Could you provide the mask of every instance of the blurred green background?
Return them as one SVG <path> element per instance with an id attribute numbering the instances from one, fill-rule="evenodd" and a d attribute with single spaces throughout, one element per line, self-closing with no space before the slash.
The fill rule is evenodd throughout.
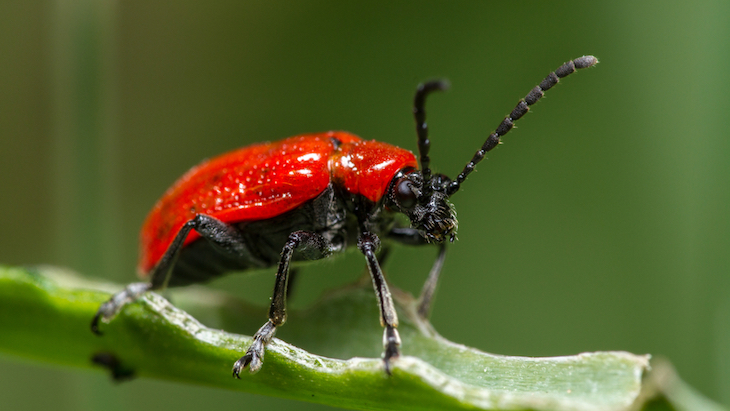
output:
<path id="1" fill-rule="evenodd" d="M 711 398 L 730 406 L 730 17 L 730 3 L 725 1 L 509 2 L 261 2 L 85 1 L 0 1 L 0 214 L 4 216 L 0 264 L 51 263 L 122 283 L 135 280 L 138 229 L 152 204 L 177 177 L 202 159 L 250 143 L 314 131 L 343 130 L 415 150 L 411 100 L 417 82 L 436 77 L 449 77 L 453 89 L 428 101 L 435 170 L 454 176 L 513 105 L 548 73 L 571 58 L 594 53 L 601 61 L 597 68 L 576 73 L 550 92 L 474 173 L 454 199 L 460 222 L 459 241 L 450 248 L 432 319 L 436 328 L 448 339 L 501 355 L 552 356 L 599 350 L 623 350 L 669 357 L 685 380 Z M 6 410 L 257 409 L 325 409 L 317 405 L 141 379 L 118 386 L 103 372 L 66 369 L 0 355 L 0 397 Z M 354 254 L 303 270 L 292 306 L 304 306 L 329 288 L 351 281 L 363 272 L 363 257 Z M 394 285 L 417 293 L 436 250 L 398 247 L 386 269 Z M 272 275 L 230 277 L 212 286 L 237 288 L 245 298 L 265 305 L 273 285 Z"/>

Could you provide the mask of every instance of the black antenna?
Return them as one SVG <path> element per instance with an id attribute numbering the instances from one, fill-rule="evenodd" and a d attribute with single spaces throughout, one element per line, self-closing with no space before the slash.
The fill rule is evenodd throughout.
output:
<path id="1" fill-rule="evenodd" d="M 428 155 L 430 147 L 430 141 L 428 138 L 428 127 L 425 118 L 425 99 L 431 92 L 447 90 L 450 84 L 444 80 L 437 80 L 424 83 L 419 85 L 415 94 L 413 112 L 415 117 L 418 140 L 419 159 L 421 168 L 421 172 L 425 186 L 431 186 L 426 184 L 431 179 L 430 160 Z"/>
<path id="2" fill-rule="evenodd" d="M 533 105 L 544 95 L 544 91 L 549 89 L 558 83 L 560 78 L 563 78 L 579 69 L 593 66 L 599 62 L 594 56 L 584 56 L 568 62 L 567 62 L 551 73 L 537 86 L 528 93 L 525 98 L 520 100 L 509 116 L 505 117 L 497 128 L 487 139 L 481 148 L 476 152 L 471 160 L 464 168 L 457 178 L 451 182 L 447 188 L 447 195 L 450 196 L 459 190 L 461 185 L 469 174 L 473 171 L 475 167 L 484 157 L 486 153 L 495 147 L 500 143 L 500 138 L 509 132 L 513 127 L 515 122 L 529 111 L 529 106 Z M 419 149 L 421 139 L 419 134 Z"/>

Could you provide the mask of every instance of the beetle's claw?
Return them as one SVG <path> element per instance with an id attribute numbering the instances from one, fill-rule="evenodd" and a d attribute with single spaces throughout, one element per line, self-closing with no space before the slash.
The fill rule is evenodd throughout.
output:
<path id="1" fill-rule="evenodd" d="M 245 355 L 237 361 L 234 365 L 232 370 L 232 374 L 234 378 L 240 379 L 240 373 L 250 362 L 250 357 L 249 359 L 247 355 Z"/>
<path id="2" fill-rule="evenodd" d="M 99 322 L 101 318 L 102 314 L 101 310 L 99 310 L 95 315 L 92 320 L 91 325 L 91 331 L 98 336 L 104 335 L 103 334 L 99 329 Z"/>
<path id="3" fill-rule="evenodd" d="M 263 353 L 259 353 L 254 350 L 249 349 L 246 354 L 242 357 L 234 364 L 232 373 L 234 378 L 240 379 L 240 374 L 248 365 L 251 374 L 258 372 L 261 368 L 263 364 Z"/>
<path id="4" fill-rule="evenodd" d="M 394 327 L 386 327 L 384 335 L 384 350 L 383 359 L 384 363 L 385 371 L 387 375 L 391 375 L 392 371 L 391 360 L 396 359 L 400 356 L 400 352 L 399 347 L 401 343 L 399 335 L 397 331 Z"/>
<path id="5" fill-rule="evenodd" d="M 103 335 L 99 327 L 100 322 L 108 322 L 116 313 L 120 308 L 114 305 L 114 297 L 100 306 L 97 312 L 93 318 L 91 322 L 91 331 L 98 336 Z"/>
<path id="6" fill-rule="evenodd" d="M 391 364 L 389 359 L 384 359 L 384 369 L 388 377 L 392 375 L 391 367 Z"/>
<path id="7" fill-rule="evenodd" d="M 392 375 L 392 365 L 391 360 L 397 359 L 400 355 L 398 347 L 387 347 L 385 351 L 383 360 L 384 362 L 384 370 L 388 376 Z"/>

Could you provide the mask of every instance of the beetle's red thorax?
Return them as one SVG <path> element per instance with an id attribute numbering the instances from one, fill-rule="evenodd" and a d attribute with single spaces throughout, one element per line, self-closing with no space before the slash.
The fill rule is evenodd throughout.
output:
<path id="1" fill-rule="evenodd" d="M 360 140 L 342 144 L 338 150 L 332 155 L 330 167 L 333 181 L 338 184 L 351 194 L 363 196 L 374 203 L 378 202 L 384 195 L 393 177 L 401 170 L 407 167 L 417 167 L 416 157 L 410 151 L 385 143 L 373 140 L 369 141 Z"/>

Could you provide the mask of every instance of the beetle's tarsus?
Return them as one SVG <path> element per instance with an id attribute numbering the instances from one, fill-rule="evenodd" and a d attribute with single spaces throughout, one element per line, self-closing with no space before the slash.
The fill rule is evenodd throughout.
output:
<path id="1" fill-rule="evenodd" d="M 123 290 L 114 294 L 111 298 L 101 305 L 91 322 L 91 331 L 98 336 L 103 334 L 99 329 L 99 321 L 108 322 L 127 304 L 136 300 L 145 292 L 153 288 L 150 283 L 131 283 Z"/>
<path id="2" fill-rule="evenodd" d="M 233 366 L 233 376 L 240 379 L 240 374 L 247 366 L 252 374 L 257 372 L 261 369 L 263 362 L 265 346 L 271 341 L 276 331 L 276 327 L 270 319 L 257 332 L 253 337 L 253 342 L 246 352 L 244 356 L 239 359 Z"/>

